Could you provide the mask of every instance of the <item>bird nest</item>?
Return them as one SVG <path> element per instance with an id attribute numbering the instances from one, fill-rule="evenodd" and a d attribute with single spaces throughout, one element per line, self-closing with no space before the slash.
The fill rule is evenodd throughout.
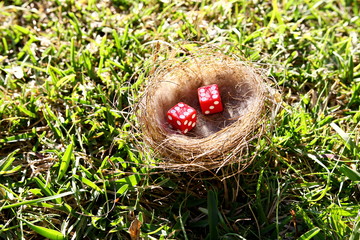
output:
<path id="1" fill-rule="evenodd" d="M 140 101 L 137 115 L 141 132 L 142 140 L 146 145 L 147 152 L 151 148 L 153 153 L 152 158 L 156 159 L 156 166 L 163 168 L 174 170 L 188 171 L 193 170 L 198 171 L 217 168 L 227 165 L 236 161 L 242 166 L 247 166 L 250 160 L 248 152 L 250 148 L 249 144 L 252 140 L 261 136 L 264 131 L 268 113 L 270 112 L 269 89 L 266 79 L 260 71 L 243 61 L 227 56 L 211 49 L 203 49 L 195 51 L 183 53 L 177 56 L 160 62 L 157 69 L 147 77 L 147 85 Z M 167 123 L 166 114 L 168 110 L 179 102 L 183 102 L 195 108 L 198 113 L 196 127 L 184 135 L 174 129 Z M 198 101 L 197 89 L 203 85 L 218 84 L 224 108 L 222 112 L 210 115 L 203 115 Z"/>

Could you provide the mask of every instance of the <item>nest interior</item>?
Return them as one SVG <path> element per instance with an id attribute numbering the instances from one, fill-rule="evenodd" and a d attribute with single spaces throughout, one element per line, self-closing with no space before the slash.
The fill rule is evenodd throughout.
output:
<path id="1" fill-rule="evenodd" d="M 225 56 L 217 57 L 209 56 L 193 57 L 185 61 L 171 61 L 166 63 L 151 76 L 142 103 L 141 101 L 139 121 L 144 135 L 144 139 L 167 164 L 195 164 L 214 167 L 230 162 L 246 145 L 249 140 L 254 137 L 254 130 L 259 128 L 265 106 L 264 101 L 266 89 L 263 77 L 252 68 L 241 62 Z M 196 127 L 184 135 L 175 130 L 167 123 L 166 116 L 167 111 L 179 102 L 184 102 L 197 110 L 198 116 Z M 202 115 L 196 90 L 203 85 L 218 84 L 224 108 L 223 112 L 210 115 Z"/>

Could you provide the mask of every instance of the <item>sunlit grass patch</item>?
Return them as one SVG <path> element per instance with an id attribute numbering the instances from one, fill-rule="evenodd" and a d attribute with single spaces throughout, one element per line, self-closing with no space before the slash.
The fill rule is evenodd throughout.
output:
<path id="1" fill-rule="evenodd" d="M 359 239 L 359 217 L 360 181 L 359 122 L 360 118 L 359 3 L 355 1 L 217 1 L 77 1 L 67 0 L 45 1 L 27 1 L 18 0 L 0 2 L 0 239 L 22 239 L 46 237 L 52 239 L 130 239 L 138 234 L 146 239 Z M 156 41 L 174 46 L 181 41 L 196 41 L 217 45 L 228 54 L 234 54 L 263 67 L 281 93 L 278 115 L 272 119 L 273 129 L 266 137 L 253 143 L 258 150 L 256 154 L 247 152 L 255 161 L 240 175 L 230 176 L 236 165 L 217 172 L 193 173 L 164 172 L 151 164 L 157 161 L 138 151 L 137 132 L 132 131 L 138 122 L 133 114 L 133 105 L 141 95 L 148 71 L 154 70 L 150 65 L 156 55 Z"/>

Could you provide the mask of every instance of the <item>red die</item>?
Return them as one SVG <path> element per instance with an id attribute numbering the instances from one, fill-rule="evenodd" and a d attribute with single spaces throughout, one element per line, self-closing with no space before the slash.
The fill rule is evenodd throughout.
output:
<path id="1" fill-rule="evenodd" d="M 190 130 L 195 127 L 196 124 L 197 114 L 195 109 L 184 103 L 180 102 L 170 109 L 167 113 L 167 119 L 170 124 L 176 129 L 180 130 L 183 134 L 185 134 Z"/>
<path id="2" fill-rule="evenodd" d="M 217 113 L 223 111 L 223 107 L 222 102 L 220 97 L 220 93 L 217 84 L 216 84 L 205 86 L 198 88 L 198 96 L 200 104 L 201 109 L 203 114 L 210 114 Z"/>

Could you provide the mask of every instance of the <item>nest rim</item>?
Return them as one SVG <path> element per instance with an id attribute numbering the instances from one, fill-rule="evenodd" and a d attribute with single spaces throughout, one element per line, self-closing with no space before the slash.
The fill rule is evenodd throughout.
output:
<path id="1" fill-rule="evenodd" d="M 234 162 L 238 162 L 242 169 L 249 165 L 253 157 L 244 157 L 244 153 L 249 151 L 249 143 L 263 135 L 265 131 L 265 124 L 272 101 L 268 101 L 272 96 L 268 81 L 261 70 L 253 67 L 248 62 L 233 58 L 221 53 L 205 48 L 184 57 L 166 59 L 157 64 L 158 68 L 148 76 L 148 83 L 139 102 L 137 115 L 143 142 L 145 143 L 144 150 L 148 152 L 150 147 L 152 151 L 151 157 L 156 159 L 155 166 L 164 169 L 186 171 L 192 170 L 201 171 L 220 168 Z M 176 102 L 182 101 L 189 104 L 181 98 L 175 97 L 170 102 L 168 98 L 162 99 L 158 92 L 163 92 L 163 88 L 167 89 L 170 93 L 168 83 L 175 83 L 180 85 L 188 80 L 178 80 L 185 75 L 194 82 L 190 87 L 194 91 L 201 85 L 218 84 L 220 90 L 224 83 L 220 81 L 218 71 L 228 69 L 228 74 L 236 72 L 237 76 L 245 71 L 249 77 L 245 79 L 236 78 L 238 82 L 232 80 L 232 87 L 241 86 L 244 82 L 248 84 L 253 92 L 251 96 L 251 104 L 247 101 L 246 111 L 241 116 L 237 115 L 237 120 L 228 121 L 226 125 L 216 131 L 208 132 L 202 136 L 194 134 L 187 135 L 179 134 L 167 126 L 164 113 Z M 160 108 L 149 112 L 149 106 L 154 106 L 159 100 L 167 103 L 162 103 Z M 204 76 L 209 77 L 209 70 L 212 74 L 209 80 L 204 81 Z M 196 105 L 195 109 L 199 112 L 199 107 Z M 224 109 L 228 102 L 224 101 Z"/>

